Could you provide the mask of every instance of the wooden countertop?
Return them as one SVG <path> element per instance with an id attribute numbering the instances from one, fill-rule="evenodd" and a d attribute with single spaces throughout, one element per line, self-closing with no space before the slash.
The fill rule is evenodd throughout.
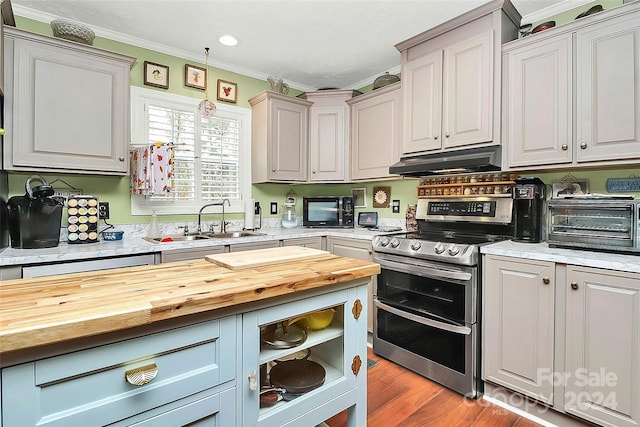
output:
<path id="1" fill-rule="evenodd" d="M 380 273 L 379 264 L 331 255 L 327 258 L 241 270 L 231 270 L 203 260 L 178 262 L 151 266 L 134 267 L 36 278 L 5 281 L 0 284 L 0 353 L 18 350 L 150 324 L 159 321 L 203 312 L 368 277 Z"/>

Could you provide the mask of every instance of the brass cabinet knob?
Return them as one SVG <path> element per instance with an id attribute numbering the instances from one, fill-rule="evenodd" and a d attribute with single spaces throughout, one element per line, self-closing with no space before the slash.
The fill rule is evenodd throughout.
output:
<path id="1" fill-rule="evenodd" d="M 578 288 L 578 283 L 576 282 L 571 282 L 571 284 L 570 284 L 572 289 L 575 290 L 579 289 Z"/>
<path id="2" fill-rule="evenodd" d="M 563 144 L 561 147 L 561 148 L 563 151 L 567 151 L 568 150 L 568 146 L 567 144 Z"/>
<path id="3" fill-rule="evenodd" d="M 582 149 L 586 149 L 587 148 L 587 144 L 586 142 L 582 142 L 580 145 L 581 150 Z"/>
<path id="4" fill-rule="evenodd" d="M 5 131 L 4 128 L 0 128 L 0 136 L 1 136 L 5 135 Z"/>
<path id="5" fill-rule="evenodd" d="M 550 283 L 550 279 L 548 277 L 544 277 L 543 279 L 543 283 L 546 285 L 548 285 Z"/>

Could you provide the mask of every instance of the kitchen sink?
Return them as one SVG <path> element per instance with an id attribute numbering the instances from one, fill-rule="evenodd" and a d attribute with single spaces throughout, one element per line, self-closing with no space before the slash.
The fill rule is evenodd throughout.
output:
<path id="1" fill-rule="evenodd" d="M 205 235 L 200 234 L 196 235 L 190 235 L 176 234 L 174 235 L 169 235 L 153 238 L 145 237 L 144 239 L 150 242 L 155 243 L 164 243 L 183 242 L 187 242 L 201 240 L 206 240 L 210 238 Z"/>
<path id="2" fill-rule="evenodd" d="M 235 232 L 217 233 L 191 233 L 186 235 L 180 234 L 167 235 L 154 238 L 145 237 L 144 239 L 153 243 L 165 243 L 188 242 L 218 238 L 235 238 L 266 235 L 263 233 L 259 233 L 251 231 L 233 231 Z"/>
<path id="3" fill-rule="evenodd" d="M 236 232 L 216 233 L 207 234 L 208 237 L 213 238 L 236 238 L 240 237 L 259 236 L 264 235 L 264 233 L 260 233 L 249 231 L 234 231 Z"/>

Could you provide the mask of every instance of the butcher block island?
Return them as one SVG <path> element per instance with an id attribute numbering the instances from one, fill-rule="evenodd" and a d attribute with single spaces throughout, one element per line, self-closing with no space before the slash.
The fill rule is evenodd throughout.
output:
<path id="1" fill-rule="evenodd" d="M 234 259 L 209 259 L 8 281 L 0 285 L 1 426 L 181 426 L 313 426 L 348 408 L 350 427 L 366 425 L 366 386 L 367 284 L 371 275 L 379 274 L 379 265 L 305 248 L 292 258 L 290 250 L 274 249 L 243 252 L 240 268 Z M 303 320 L 316 313 L 333 313 L 330 324 L 311 327 Z M 260 260 L 276 257 L 267 266 Z"/>

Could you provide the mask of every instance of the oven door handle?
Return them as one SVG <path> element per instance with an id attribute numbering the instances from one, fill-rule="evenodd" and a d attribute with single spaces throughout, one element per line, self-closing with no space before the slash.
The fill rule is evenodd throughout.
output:
<path id="1" fill-rule="evenodd" d="M 427 318 L 422 317 L 417 315 L 400 310 L 394 307 L 390 306 L 375 299 L 374 304 L 379 308 L 406 319 L 412 321 L 425 325 L 455 333 L 465 335 L 469 335 L 472 331 L 470 327 L 452 325 Z"/>
<path id="2" fill-rule="evenodd" d="M 423 277 L 440 278 L 465 281 L 471 280 L 473 274 L 465 272 L 452 271 L 411 264 L 411 265 L 393 261 L 380 259 L 374 256 L 374 262 L 380 263 L 381 268 L 384 268 L 409 274 L 422 276 Z"/>

